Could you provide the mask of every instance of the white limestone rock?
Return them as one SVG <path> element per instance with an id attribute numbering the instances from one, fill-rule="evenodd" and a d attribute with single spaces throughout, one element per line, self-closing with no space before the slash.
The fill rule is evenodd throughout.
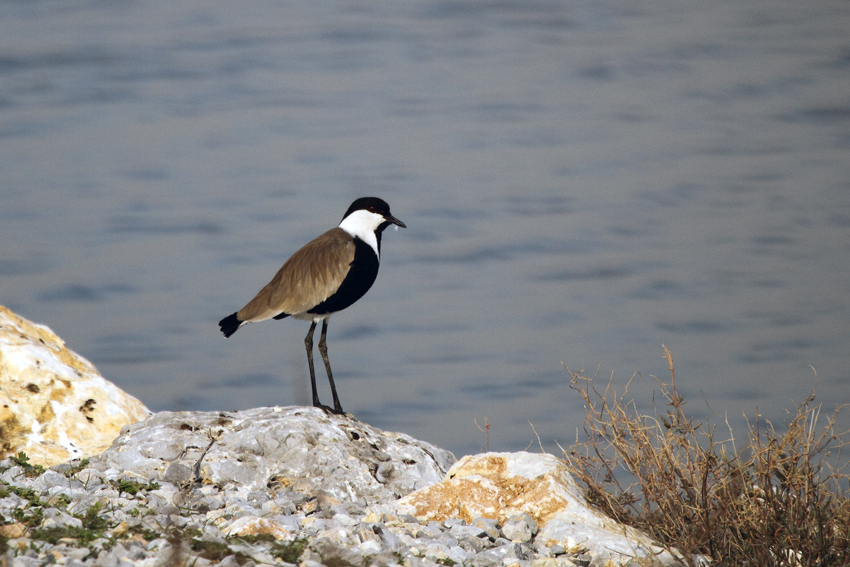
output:
<path id="1" fill-rule="evenodd" d="M 546 546 L 561 545 L 571 554 L 586 549 L 598 564 L 624 565 L 635 557 L 654 565 L 678 565 L 676 557 L 659 547 L 645 534 L 633 528 L 619 524 L 588 505 L 571 476 L 561 461 L 551 454 L 513 453 L 489 453 L 464 457 L 453 466 L 441 483 L 411 493 L 398 502 L 398 513 L 413 515 L 422 522 L 461 518 L 468 522 L 477 517 L 498 519 L 500 525 L 512 526 L 526 513 L 540 528 L 533 541 Z"/>
<path id="2" fill-rule="evenodd" d="M 51 466 L 71 459 L 95 455 L 108 448 L 123 426 L 146 418 L 152 413 L 139 401 L 103 378 L 89 361 L 65 347 L 64 342 L 47 327 L 32 323 L 0 305 L 0 458 L 23 451 L 27 454 L 31 463 Z"/>
<path id="3" fill-rule="evenodd" d="M 225 490 L 251 491 L 301 494 L 304 500 L 314 499 L 318 506 L 328 508 L 340 502 L 364 500 L 368 504 L 392 501 L 413 491 L 439 482 L 455 459 L 451 453 L 403 434 L 385 432 L 346 416 L 331 415 L 313 407 L 286 407 L 282 408 L 262 408 L 233 412 L 161 412 L 142 422 L 130 426 L 95 462 L 102 471 L 111 468 L 149 480 L 163 480 L 177 484 L 210 484 Z"/>
<path id="4" fill-rule="evenodd" d="M 46 490 L 52 482 L 65 491 L 94 491 L 73 500 L 73 510 L 85 510 L 109 494 L 117 504 L 110 507 L 119 526 L 127 518 L 121 493 L 114 487 L 101 491 L 103 483 L 128 477 L 162 484 L 145 492 L 145 505 L 161 516 L 199 511 L 210 531 L 238 536 L 268 534 L 284 542 L 304 533 L 314 541 L 302 558 L 302 566 L 317 564 L 310 555 L 355 566 L 390 561 L 401 549 L 412 566 L 424 555 L 426 560 L 487 566 L 517 563 L 534 567 L 558 567 L 576 563 L 581 552 L 591 566 L 680 564 L 679 558 L 657 546 L 645 533 L 619 524 L 589 506 L 561 461 L 552 455 L 525 453 L 490 453 L 465 457 L 456 463 L 452 453 L 399 433 L 384 432 L 347 416 L 329 415 L 315 407 L 261 408 L 236 412 L 165 412 L 153 415 L 139 402 L 99 376 L 91 363 L 69 350 L 48 328 L 34 324 L 0 307 L 0 456 L 24 450 L 35 464 L 51 465 L 86 456 L 92 457 L 85 484 L 51 471 L 29 482 Z M 69 522 L 68 513 L 47 511 L 44 522 Z M 6 526 L 1 536 L 20 538 L 14 526 Z M 392 520 L 377 531 L 367 525 Z M 563 554 L 553 558 L 548 550 L 558 548 Z"/>

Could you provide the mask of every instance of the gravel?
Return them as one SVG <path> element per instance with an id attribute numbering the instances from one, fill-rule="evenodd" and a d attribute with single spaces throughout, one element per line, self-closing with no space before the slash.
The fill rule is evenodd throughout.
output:
<path id="1" fill-rule="evenodd" d="M 18 567 L 54 564 L 70 566 L 135 567 L 177 565 L 240 567 L 271 564 L 299 564 L 304 567 L 385 565 L 428 566 L 434 565 L 554 567 L 593 563 L 588 556 L 571 555 L 560 545 L 548 547 L 532 540 L 537 527 L 531 517 L 515 516 L 501 526 L 494 520 L 478 517 L 468 524 L 460 519 L 423 523 L 410 515 L 396 516 L 393 504 L 367 502 L 365 497 L 346 502 L 319 494 L 309 498 L 300 493 L 234 488 L 221 489 L 209 484 L 175 484 L 162 479 L 152 482 L 113 469 L 99 470 L 83 461 L 71 461 L 45 471 L 9 457 L 0 462 L 0 564 Z"/>

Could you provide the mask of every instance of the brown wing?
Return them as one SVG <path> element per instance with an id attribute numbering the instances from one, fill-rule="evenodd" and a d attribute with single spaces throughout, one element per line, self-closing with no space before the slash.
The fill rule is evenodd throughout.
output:
<path id="1" fill-rule="evenodd" d="M 328 298 L 337 290 L 348 273 L 351 263 L 354 258 L 355 247 L 352 237 L 342 228 L 334 228 L 308 243 L 293 255 L 281 268 L 270 282 L 245 306 L 236 314 L 240 321 L 262 321 L 283 313 L 295 315 L 305 312 Z"/>

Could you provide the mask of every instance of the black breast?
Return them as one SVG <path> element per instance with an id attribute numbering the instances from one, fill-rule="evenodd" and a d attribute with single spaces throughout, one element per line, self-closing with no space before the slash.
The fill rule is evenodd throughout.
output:
<path id="1" fill-rule="evenodd" d="M 323 302 L 307 311 L 312 314 L 320 314 L 334 313 L 347 308 L 361 298 L 371 287 L 377 276 L 379 265 L 379 260 L 371 246 L 358 238 L 354 238 L 355 254 L 348 274 L 336 292 Z"/>

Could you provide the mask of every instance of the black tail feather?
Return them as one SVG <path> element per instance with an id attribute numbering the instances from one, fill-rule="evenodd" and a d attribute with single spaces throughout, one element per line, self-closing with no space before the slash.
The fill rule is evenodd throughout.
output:
<path id="1" fill-rule="evenodd" d="M 228 338 L 234 334 L 239 328 L 243 322 L 237 318 L 237 313 L 233 313 L 220 321 L 219 324 L 221 331 L 224 335 L 225 338 Z"/>

